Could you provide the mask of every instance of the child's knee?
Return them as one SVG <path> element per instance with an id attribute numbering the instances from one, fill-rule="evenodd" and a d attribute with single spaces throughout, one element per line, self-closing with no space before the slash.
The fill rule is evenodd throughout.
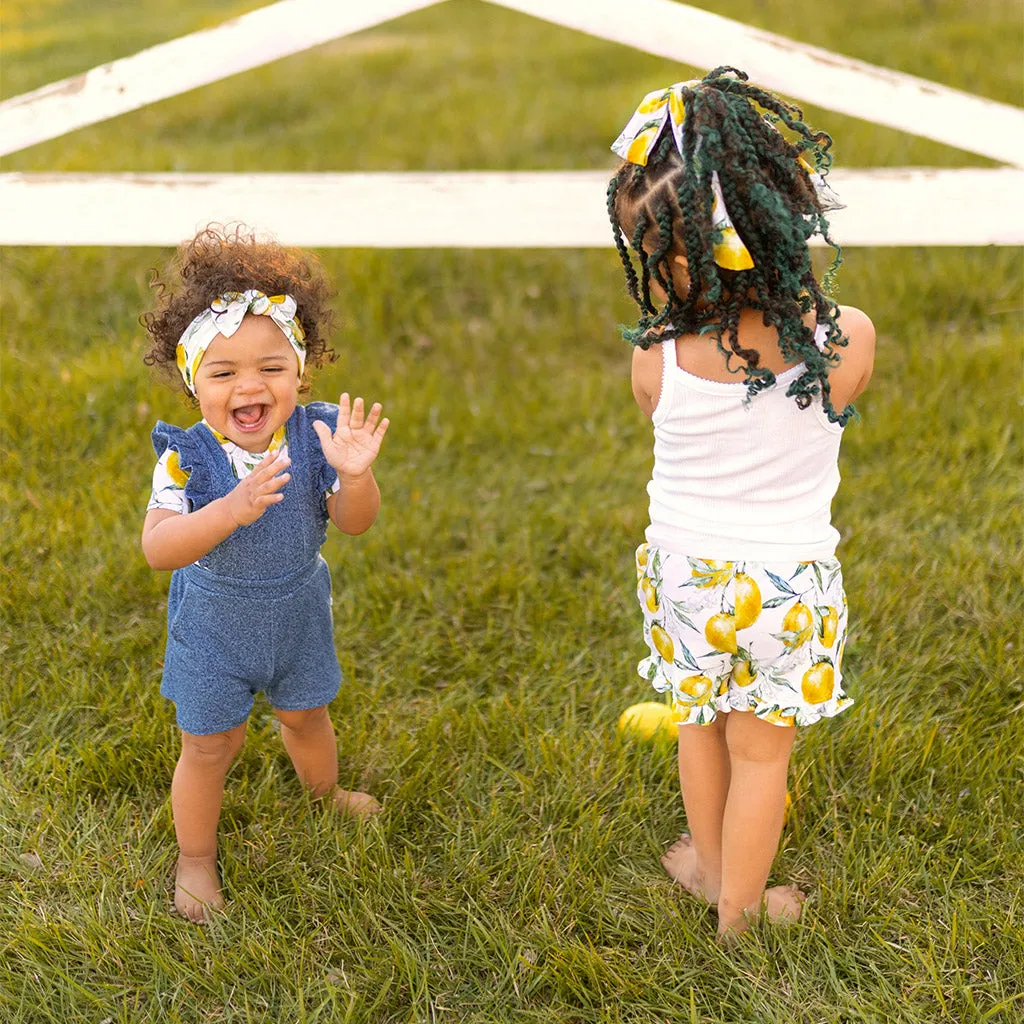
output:
<path id="1" fill-rule="evenodd" d="M 283 727 L 294 733 L 301 734 L 317 731 L 330 723 L 329 713 L 326 704 L 312 709 L 296 710 L 287 710 L 275 709 L 274 713 Z"/>
<path id="2" fill-rule="evenodd" d="M 194 764 L 211 768 L 228 766 L 240 750 L 245 738 L 245 724 L 229 730 L 205 735 L 197 735 L 182 732 L 182 756 Z"/>
<path id="3" fill-rule="evenodd" d="M 788 760 L 796 736 L 796 728 L 792 726 L 781 726 L 763 721 L 751 712 L 731 711 L 727 717 L 725 737 L 730 759 L 751 762 L 770 763 Z"/>

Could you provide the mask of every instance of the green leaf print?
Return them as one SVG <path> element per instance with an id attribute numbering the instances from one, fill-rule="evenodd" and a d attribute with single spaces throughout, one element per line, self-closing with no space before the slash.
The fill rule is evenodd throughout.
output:
<path id="1" fill-rule="evenodd" d="M 821 572 L 820 566 L 818 562 L 813 562 L 813 569 L 816 580 L 819 592 L 823 593 L 825 589 Z"/>
<path id="2" fill-rule="evenodd" d="M 793 596 L 797 596 L 797 592 L 790 587 L 789 584 L 778 576 L 767 570 L 764 571 L 779 592 Z"/>
<path id="3" fill-rule="evenodd" d="M 690 669 L 699 672 L 702 670 L 687 647 L 681 641 L 677 643 L 679 655 L 676 659 L 675 663 L 677 667 Z"/>
<path id="4" fill-rule="evenodd" d="M 696 627 L 687 614 L 688 609 L 683 603 L 670 598 L 667 603 L 674 617 L 680 624 L 684 625 L 689 629 L 696 632 Z"/>

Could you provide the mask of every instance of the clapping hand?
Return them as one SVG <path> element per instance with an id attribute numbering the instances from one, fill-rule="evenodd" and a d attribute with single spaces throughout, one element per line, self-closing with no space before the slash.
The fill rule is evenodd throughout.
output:
<path id="1" fill-rule="evenodd" d="M 285 472 L 292 462 L 288 456 L 276 452 L 263 459 L 259 466 L 237 484 L 226 497 L 228 510 L 236 525 L 243 526 L 251 524 L 262 515 L 269 505 L 282 501 L 284 496 L 279 492 L 290 479 L 290 474 Z"/>
<path id="2" fill-rule="evenodd" d="M 347 392 L 340 395 L 337 427 L 333 434 L 327 424 L 321 421 L 314 421 L 313 426 L 318 436 L 326 459 L 340 477 L 355 478 L 365 473 L 376 459 L 390 420 L 381 417 L 382 407 L 380 403 L 374 403 L 365 417 L 363 399 L 357 396 L 352 403 Z"/>

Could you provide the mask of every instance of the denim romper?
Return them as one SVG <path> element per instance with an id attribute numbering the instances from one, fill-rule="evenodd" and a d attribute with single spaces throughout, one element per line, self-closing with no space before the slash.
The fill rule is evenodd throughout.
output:
<path id="1" fill-rule="evenodd" d="M 326 496 L 337 475 L 327 462 L 311 423 L 319 418 L 335 430 L 338 407 L 323 402 L 297 406 L 286 426 L 291 478 L 282 491 L 285 500 L 269 506 L 255 523 L 240 527 L 197 562 L 172 572 L 168 601 L 168 631 L 161 694 L 175 703 L 179 728 L 188 733 L 202 735 L 228 730 L 247 721 L 256 692 L 263 689 L 272 707 L 283 710 L 304 710 L 327 704 L 339 691 L 341 674 L 333 639 L 330 571 L 319 550 L 326 537 Z M 178 452 L 181 468 L 190 474 L 184 491 L 192 512 L 229 493 L 238 483 L 227 457 L 210 430 L 200 422 L 186 430 L 159 421 L 151 436 L 158 458 L 169 447 Z"/>

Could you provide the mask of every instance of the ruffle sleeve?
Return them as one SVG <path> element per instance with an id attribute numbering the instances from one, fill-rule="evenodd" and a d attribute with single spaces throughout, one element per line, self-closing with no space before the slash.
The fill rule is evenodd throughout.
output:
<path id="1" fill-rule="evenodd" d="M 308 445 L 313 468 L 313 477 L 319 494 L 323 497 L 334 491 L 338 478 L 337 473 L 326 460 L 318 436 L 313 428 L 313 423 L 318 420 L 327 424 L 332 432 L 336 431 L 339 410 L 336 404 L 321 402 L 311 402 L 305 406 L 305 428 L 307 432 L 306 441 Z"/>
<path id="2" fill-rule="evenodd" d="M 197 431 L 205 429 L 198 425 L 186 430 L 159 420 L 150 434 L 154 449 L 159 459 L 169 449 L 177 452 L 180 471 L 188 477 L 184 489 L 190 508 L 195 509 L 203 506 L 216 497 L 213 478 L 209 468 L 209 451 Z"/>

